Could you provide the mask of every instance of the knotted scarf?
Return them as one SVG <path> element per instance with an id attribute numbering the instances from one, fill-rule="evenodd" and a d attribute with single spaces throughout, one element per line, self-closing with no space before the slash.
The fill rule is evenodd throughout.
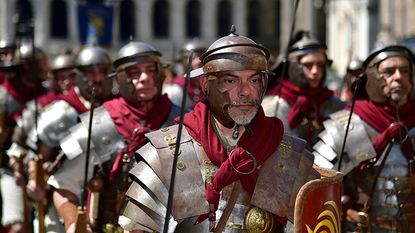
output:
<path id="1" fill-rule="evenodd" d="M 193 112 L 187 113 L 184 117 L 184 125 L 192 138 L 201 144 L 208 157 L 213 164 L 219 168 L 216 173 L 212 178 L 212 183 L 206 183 L 206 198 L 209 203 L 214 205 L 216 211 L 218 206 L 220 195 L 220 191 L 225 187 L 240 179 L 242 186 L 251 197 L 254 191 L 257 179 L 259 174 L 257 169 L 247 175 L 239 173 L 252 171 L 254 161 L 248 153 L 250 153 L 256 158 L 257 167 L 262 165 L 277 149 L 282 139 L 284 131 L 282 123 L 279 119 L 265 116 L 262 108 L 258 108 L 258 113 L 249 125 L 237 143 L 232 152 L 226 150 L 222 145 L 211 123 L 211 111 L 205 102 L 199 102 L 195 107 Z M 197 224 L 204 220 L 209 216 L 205 215 L 198 218 Z"/>
<path id="2" fill-rule="evenodd" d="M 415 127 L 415 101 L 410 101 L 399 109 L 399 117 L 400 123 L 396 124 L 398 121 L 396 108 L 388 104 L 376 104 L 368 100 L 357 100 L 355 104 L 354 113 L 360 116 L 360 118 L 380 133 L 375 139 L 374 146 L 377 154 L 377 158 L 379 158 L 389 143 L 390 143 L 394 140 L 399 142 L 406 138 L 407 130 Z M 411 159 L 414 154 L 412 144 L 410 139 L 406 139 L 401 145 L 401 149 L 408 160 Z M 364 168 L 368 163 L 366 162 L 359 167 Z M 349 104 L 346 108 L 350 109 L 351 105 Z"/>
<path id="3" fill-rule="evenodd" d="M 119 152 L 113 165 L 111 171 L 109 178 L 113 180 L 121 167 L 123 155 L 126 154 L 130 157 L 132 157 L 135 151 L 141 147 L 146 141 L 145 134 L 153 130 L 159 129 L 168 118 L 172 107 L 172 102 L 168 99 L 167 95 L 163 95 L 158 98 L 154 105 L 148 112 L 144 111 L 140 107 L 140 103 L 135 103 L 127 102 L 124 98 L 120 97 L 104 103 L 103 106 L 109 113 L 115 125 L 117 132 L 121 134 L 126 139 L 128 139 L 128 146 Z"/>

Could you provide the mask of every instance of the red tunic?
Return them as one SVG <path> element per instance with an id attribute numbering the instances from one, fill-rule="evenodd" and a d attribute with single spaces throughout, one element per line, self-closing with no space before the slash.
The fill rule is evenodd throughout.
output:
<path id="1" fill-rule="evenodd" d="M 265 116 L 262 108 L 259 108 L 257 114 L 250 124 L 246 127 L 248 128 L 239 140 L 231 155 L 222 145 L 211 123 L 211 111 L 205 102 L 200 102 L 195 106 L 194 111 L 186 114 L 184 118 L 184 125 L 192 138 L 202 145 L 207 155 L 213 164 L 219 168 L 216 173 L 212 178 L 212 184 L 206 184 L 206 200 L 217 208 L 220 196 L 220 191 L 226 186 L 238 180 L 240 180 L 243 187 L 251 197 L 253 194 L 258 176 L 258 169 L 248 175 L 240 174 L 233 169 L 232 165 L 240 171 L 249 172 L 253 166 L 253 159 L 248 155 L 247 150 L 256 158 L 257 166 L 261 166 L 277 149 L 282 139 L 284 132 L 282 122 L 277 118 Z M 200 222 L 207 218 L 207 216 L 203 216 L 197 221 Z"/>
<path id="2" fill-rule="evenodd" d="M 380 133 L 376 139 L 374 145 L 378 158 L 392 139 L 396 139 L 401 142 L 402 136 L 405 136 L 406 130 L 415 127 L 415 101 L 411 100 L 399 109 L 399 117 L 400 123 L 406 127 L 406 129 L 400 128 L 399 124 L 392 127 L 389 126 L 394 123 L 398 122 L 396 107 L 386 104 L 376 104 L 368 100 L 357 100 L 355 103 L 354 113 L 360 116 L 360 118 Z M 402 150 L 408 160 L 412 158 L 414 151 L 412 145 L 411 140 L 407 139 L 401 145 Z M 364 168 L 368 163 L 364 163 L 360 168 Z M 345 108 L 350 109 L 351 103 Z"/>
<path id="3" fill-rule="evenodd" d="M 103 106 L 109 113 L 115 125 L 116 129 L 128 142 L 128 151 L 123 150 L 118 154 L 111 171 L 110 176 L 110 180 L 114 179 L 116 173 L 119 171 L 123 154 L 126 153 L 131 156 L 139 148 L 146 142 L 145 134 L 150 131 L 159 129 L 168 119 L 172 106 L 172 102 L 168 99 L 167 95 L 162 95 L 155 103 L 152 109 L 148 112 L 143 112 L 136 103 L 128 103 L 124 98 L 120 97 L 104 103 Z"/>

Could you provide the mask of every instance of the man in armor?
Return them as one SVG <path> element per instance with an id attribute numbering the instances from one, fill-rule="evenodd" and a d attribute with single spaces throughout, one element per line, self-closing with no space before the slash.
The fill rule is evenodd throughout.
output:
<path id="1" fill-rule="evenodd" d="M 311 37 L 309 33 L 305 31 L 301 31 L 294 37 L 299 38 L 291 44 L 288 56 L 288 77 L 279 77 L 280 83 L 273 88 L 269 90 L 263 102 L 263 105 L 266 115 L 279 117 L 283 121 L 285 132 L 290 135 L 298 136 L 306 140 L 311 145 L 317 140 L 317 136 L 322 128 L 322 123 L 330 113 L 342 109 L 344 105 L 334 94 L 334 92 L 328 89 L 325 84 L 328 66 L 332 62 L 327 58 L 326 49 L 326 45 Z"/>
<path id="2" fill-rule="evenodd" d="M 167 96 L 161 94 L 162 85 L 165 77 L 162 64 L 160 60 L 161 53 L 148 43 L 136 42 L 131 41 L 120 49 L 117 58 L 112 64 L 116 71 L 116 78 L 119 88 L 120 97 L 106 102 L 100 107 L 94 110 L 91 133 L 91 150 L 86 152 L 87 136 L 90 112 L 80 115 L 81 122 L 68 130 L 69 134 L 60 141 L 60 146 L 67 158 L 59 169 L 49 178 L 48 182 L 54 189 L 53 198 L 55 207 L 64 221 L 66 232 L 74 232 L 77 221 L 77 206 L 84 205 L 82 195 L 84 178 L 90 180 L 90 192 L 87 205 L 88 213 L 88 222 L 93 231 L 100 232 L 115 232 L 117 227 L 116 220 L 121 207 L 119 201 L 124 195 L 127 179 L 126 172 L 134 152 L 145 140 L 144 134 L 148 132 L 173 123 L 173 119 L 178 115 L 178 108 L 174 106 Z M 86 162 L 89 164 L 87 178 L 83 177 Z M 86 161 L 87 153 L 91 154 L 90 161 Z"/>
<path id="3" fill-rule="evenodd" d="M 146 135 L 150 142 L 139 149 L 136 158 L 138 163 L 130 172 L 132 183 L 126 194 L 123 213 L 119 218 L 119 224 L 128 232 L 162 232 L 167 208 L 167 197 L 172 171 L 173 156 L 178 156 L 174 193 L 168 232 L 246 232 L 282 232 L 288 218 L 292 221 L 291 203 L 295 198 L 300 186 L 315 174 L 311 168 L 313 161 L 311 153 L 304 149 L 305 143 L 297 138 L 285 136 L 282 121 L 273 117 L 266 117 L 260 104 L 266 89 L 269 53 L 266 48 L 250 39 L 236 34 L 233 26 L 231 34 L 215 41 L 201 57 L 203 67 L 191 71 L 191 78 L 200 77 L 201 87 L 208 100 L 197 103 L 193 111 L 185 114 L 178 155 L 174 155 L 179 125 L 164 128 Z M 303 162 L 299 167 L 300 157 Z M 263 179 L 277 179 L 273 181 Z"/>
<path id="4" fill-rule="evenodd" d="M 11 135 L 17 119 L 20 117 L 21 113 L 28 101 L 32 100 L 46 92 L 46 89 L 42 85 L 47 70 L 47 66 L 44 67 L 46 56 L 39 48 L 34 48 L 33 44 L 23 38 L 20 45 L 8 52 L 3 54 L 0 64 L 0 69 L 5 78 L 0 87 L 0 126 L 1 130 L 0 135 L 0 145 L 2 174 L 1 175 L 2 217 L 2 224 L 9 227 L 11 232 L 19 232 L 28 227 L 29 221 L 28 211 L 24 212 L 23 189 L 15 183 L 10 166 L 14 165 L 12 160 L 9 164 L 8 156 L 5 156 L 5 149 L 10 145 Z"/>
<path id="5" fill-rule="evenodd" d="M 314 145 L 316 160 L 316 164 L 327 167 L 337 166 L 342 173 L 346 174 L 344 184 L 344 194 L 342 198 L 345 220 L 345 232 L 355 231 L 362 232 L 415 232 L 415 214 L 414 210 L 415 198 L 414 154 L 415 122 L 414 80 L 414 58 L 410 50 L 403 46 L 393 45 L 378 49 L 370 54 L 363 64 L 365 75 L 365 79 L 357 81 L 364 83 L 365 87 L 356 87 L 365 90 L 359 94 L 354 106 L 354 110 L 348 126 L 351 104 L 347 105 L 345 110 L 339 111 L 330 115 L 330 119 L 324 122 L 325 130 L 319 136 L 321 140 Z M 348 134 L 344 145 L 345 131 L 348 127 Z"/>
<path id="6" fill-rule="evenodd" d="M 65 53 L 57 56 L 50 65 L 53 78 L 54 86 L 61 92 L 53 98 L 49 97 L 44 99 L 57 99 L 49 105 L 40 98 L 37 100 L 40 106 L 36 110 L 33 104 L 23 112 L 19 127 L 16 126 L 13 137 L 13 144 L 7 152 L 10 157 L 11 161 L 18 161 L 23 159 L 27 168 L 28 177 L 34 177 L 37 169 L 43 169 L 42 165 L 36 169 L 35 163 L 41 156 L 42 163 L 54 161 L 58 153 L 59 140 L 68 134 L 67 130 L 78 122 L 78 115 L 87 111 L 91 105 L 90 100 L 91 96 L 88 87 L 94 85 L 99 92 L 98 97 L 95 101 L 95 104 L 100 103 L 107 99 L 111 98 L 112 81 L 107 79 L 107 75 L 111 72 L 111 62 L 109 52 L 102 48 L 95 46 L 87 46 L 78 53 L 77 56 Z M 46 183 L 41 180 L 29 179 L 26 189 L 28 194 L 33 200 L 40 201 L 46 197 Z M 45 222 L 46 231 L 60 232 L 64 230 L 57 217 L 56 209 L 49 207 Z M 14 174 L 20 184 L 24 184 L 23 179 L 24 175 L 19 166 L 13 166 Z M 33 119 L 38 115 L 37 122 Z M 40 179 L 47 179 L 45 176 Z"/>
<path id="7" fill-rule="evenodd" d="M 17 47 L 14 41 L 9 38 L 2 38 L 4 39 L 0 39 L 0 63 L 3 65 L 0 65 L 2 67 L 4 67 L 5 63 L 12 61 L 15 53 L 16 47 Z M 0 83 L 2 83 L 6 77 L 4 76 L 6 75 L 4 70 L 1 69 L 0 72 Z"/>
<path id="8" fill-rule="evenodd" d="M 340 99 L 345 102 L 348 102 L 352 100 L 353 96 L 353 94 L 356 82 L 360 75 L 364 73 L 363 66 L 362 68 L 363 63 L 360 59 L 354 58 L 349 63 L 347 67 L 345 76 L 341 87 L 339 91 L 340 91 Z"/>
<path id="9" fill-rule="evenodd" d="M 181 52 L 181 60 L 182 67 L 186 67 L 189 57 L 191 51 L 193 51 L 192 64 L 192 68 L 195 69 L 200 68 L 201 66 L 200 56 L 207 50 L 206 46 L 199 40 L 194 40 L 185 44 Z M 169 97 L 175 105 L 180 106 L 182 101 L 184 84 L 185 84 L 184 74 L 179 74 L 172 80 L 164 85 L 163 92 L 168 94 Z M 205 98 L 203 93 L 200 87 L 200 83 L 199 78 L 194 78 L 189 81 L 186 100 L 187 100 L 186 109 L 188 110 L 192 110 L 196 103 L 203 100 Z"/>

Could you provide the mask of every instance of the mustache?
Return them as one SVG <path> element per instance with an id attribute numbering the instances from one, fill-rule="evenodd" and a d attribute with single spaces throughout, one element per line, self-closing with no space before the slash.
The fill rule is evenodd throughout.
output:
<path id="1" fill-rule="evenodd" d="M 256 107 L 259 107 L 259 102 L 257 100 L 247 99 L 239 99 L 241 100 L 237 100 L 231 101 L 231 106 L 238 105 L 252 105 Z"/>

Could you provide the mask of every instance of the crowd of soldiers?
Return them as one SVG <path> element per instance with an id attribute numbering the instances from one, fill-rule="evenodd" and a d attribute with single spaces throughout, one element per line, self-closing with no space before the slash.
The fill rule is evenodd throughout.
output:
<path id="1" fill-rule="evenodd" d="M 95 45 L 85 46 L 77 52 L 66 51 L 49 60 L 45 52 L 34 46 L 32 41 L 0 40 L 0 149 L 1 232 L 162 232 L 167 225 L 169 232 L 290 232 L 289 225 L 302 219 L 294 219 L 294 203 L 301 187 L 313 180 L 323 181 L 331 176 L 343 175 L 333 183 L 342 185 L 338 198 L 338 221 L 335 225 L 343 232 L 415 232 L 415 172 L 414 157 L 415 123 L 414 56 L 408 48 L 397 44 L 377 48 L 363 61 L 352 58 L 339 90 L 330 90 L 326 84 L 331 61 L 326 52 L 327 47 L 306 31 L 300 31 L 291 38 L 286 59 L 271 71 L 270 52 L 266 48 L 232 29 L 229 35 L 220 38 L 208 46 L 197 40 L 191 41 L 182 48 L 180 62 L 183 69 L 170 79 L 172 69 L 161 60 L 162 53 L 149 43 L 131 40 L 119 50 L 114 59 L 107 49 Z M 295 232 L 305 232 L 304 227 L 294 225 Z"/>

